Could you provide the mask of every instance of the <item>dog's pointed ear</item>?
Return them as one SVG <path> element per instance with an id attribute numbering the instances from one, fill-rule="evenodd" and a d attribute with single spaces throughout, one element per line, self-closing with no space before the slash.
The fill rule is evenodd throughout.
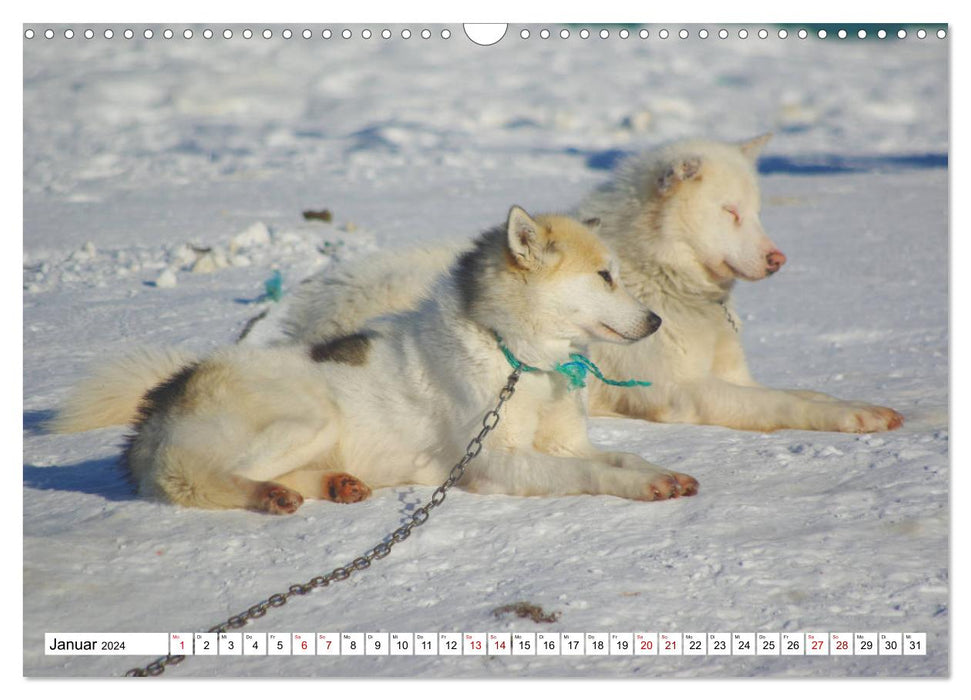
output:
<path id="1" fill-rule="evenodd" d="M 543 249 L 545 245 L 545 232 L 543 226 L 535 221 L 521 207 L 514 205 L 509 212 L 507 224 L 508 247 L 517 266 L 526 269 L 533 269 L 539 265 Z"/>
<path id="2" fill-rule="evenodd" d="M 658 180 L 658 191 L 662 194 L 666 194 L 670 192 L 680 183 L 687 180 L 700 178 L 700 174 L 702 163 L 702 159 L 698 156 L 686 156 L 671 163 L 664 169 Z"/>
<path id="3" fill-rule="evenodd" d="M 757 160 L 761 152 L 773 135 L 771 131 L 751 139 L 741 142 L 737 144 L 744 155 L 753 162 Z"/>

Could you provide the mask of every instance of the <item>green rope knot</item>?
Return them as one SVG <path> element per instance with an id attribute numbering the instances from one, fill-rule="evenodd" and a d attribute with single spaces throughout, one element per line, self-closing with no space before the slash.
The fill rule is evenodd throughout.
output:
<path id="1" fill-rule="evenodd" d="M 587 374 L 592 373 L 597 379 L 606 384 L 621 387 L 644 386 L 651 386 L 651 382 L 633 379 L 623 380 L 616 380 L 605 377 L 597 365 L 587 357 L 579 353 L 570 353 L 570 361 L 556 364 L 552 371 L 562 374 L 569 380 L 569 389 L 571 390 L 585 387 Z M 499 334 L 495 333 L 499 348 L 503 353 L 510 366 L 525 372 L 533 372 L 544 371 L 539 368 L 528 365 L 520 361 L 503 342 Z"/>
<path id="2" fill-rule="evenodd" d="M 651 382 L 634 379 L 622 380 L 616 380 L 605 377 L 595 363 L 584 355 L 577 353 L 571 353 L 570 362 L 558 364 L 554 369 L 567 377 L 570 381 L 570 388 L 581 388 L 585 386 L 586 375 L 589 370 L 597 379 L 606 384 L 620 387 L 651 386 Z"/>

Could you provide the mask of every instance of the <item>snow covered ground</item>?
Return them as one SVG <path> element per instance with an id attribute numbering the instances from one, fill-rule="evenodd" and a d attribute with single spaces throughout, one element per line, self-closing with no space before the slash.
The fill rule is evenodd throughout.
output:
<path id="1" fill-rule="evenodd" d="M 714 38 L 648 36 L 578 37 L 540 38 L 538 25 L 524 41 L 514 25 L 497 47 L 473 46 L 454 24 L 449 38 L 420 39 L 421 25 L 388 27 L 371 25 L 372 38 L 319 37 L 283 37 L 243 39 L 237 25 L 232 39 L 180 36 L 121 35 L 83 38 L 77 24 L 74 38 L 24 40 L 23 427 L 24 674 L 30 676 L 113 676 L 150 659 L 139 657 L 48 657 L 42 650 L 44 632 L 190 632 L 203 630 L 263 599 L 355 558 L 403 522 L 433 489 L 385 489 L 358 506 L 309 502 L 292 517 L 187 510 L 137 499 L 117 464 L 122 429 L 67 436 L 46 435 L 41 425 L 89 363 L 138 343 L 174 344 L 202 352 L 234 341 L 250 319 L 268 307 L 265 282 L 281 272 L 284 294 L 311 271 L 382 248 L 471 235 L 500 220 L 513 202 L 532 210 L 568 209 L 600 181 L 619 156 L 688 134 L 736 140 L 775 130 L 763 161 L 764 225 L 790 261 L 778 276 L 736 290 L 750 366 L 767 385 L 808 388 L 895 407 L 907 417 L 899 432 L 864 436 L 790 431 L 765 436 L 720 428 L 595 419 L 591 434 L 604 448 L 630 450 L 700 479 L 698 497 L 648 505 L 606 497 L 535 499 L 453 493 L 425 526 L 372 569 L 277 609 L 246 629 L 263 632 L 609 632 L 925 632 L 928 655 L 885 657 L 193 657 L 166 676 L 637 677 L 794 677 L 943 676 L 949 673 L 948 40 L 875 40 L 761 39 Z M 492 614 L 493 609 L 524 600 L 561 615 L 552 625 Z M 333 221 L 304 221 L 301 212 L 326 208 Z"/>

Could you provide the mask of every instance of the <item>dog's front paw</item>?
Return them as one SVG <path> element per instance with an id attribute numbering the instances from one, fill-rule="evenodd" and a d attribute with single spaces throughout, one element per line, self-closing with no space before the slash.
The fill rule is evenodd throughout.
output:
<path id="1" fill-rule="evenodd" d="M 841 419 L 838 428 L 841 432 L 865 433 L 895 430 L 903 424 L 904 419 L 901 414 L 890 408 L 860 403 L 862 404 L 850 404 Z"/>
<path id="2" fill-rule="evenodd" d="M 367 499 L 371 494 L 371 490 L 364 482 L 349 474 L 343 473 L 332 473 L 324 476 L 323 483 L 324 492 L 329 500 L 339 503 L 354 503 Z"/>
<path id="3" fill-rule="evenodd" d="M 688 475 L 675 472 L 662 472 L 651 478 L 646 487 L 644 495 L 640 500 L 654 501 L 696 495 L 700 486 L 697 480 Z"/>
<path id="4" fill-rule="evenodd" d="M 290 514 L 296 511 L 302 504 L 304 500 L 299 493 L 279 484 L 267 483 L 261 487 L 259 504 L 262 511 L 272 514 L 279 515 Z"/>

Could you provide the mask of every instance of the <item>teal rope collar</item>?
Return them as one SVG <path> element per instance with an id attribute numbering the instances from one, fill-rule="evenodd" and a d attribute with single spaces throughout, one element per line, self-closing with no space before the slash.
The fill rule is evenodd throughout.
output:
<path id="1" fill-rule="evenodd" d="M 632 379 L 622 381 L 606 378 L 594 362 L 582 354 L 576 353 L 570 353 L 570 361 L 556 364 L 552 370 L 567 377 L 570 389 L 582 388 L 586 386 L 586 377 L 588 372 L 605 384 L 621 387 L 644 386 L 651 386 L 651 382 Z M 500 349 L 504 355 L 510 366 L 523 372 L 539 372 L 544 370 L 521 362 L 503 342 L 498 333 L 494 333 Z"/>

